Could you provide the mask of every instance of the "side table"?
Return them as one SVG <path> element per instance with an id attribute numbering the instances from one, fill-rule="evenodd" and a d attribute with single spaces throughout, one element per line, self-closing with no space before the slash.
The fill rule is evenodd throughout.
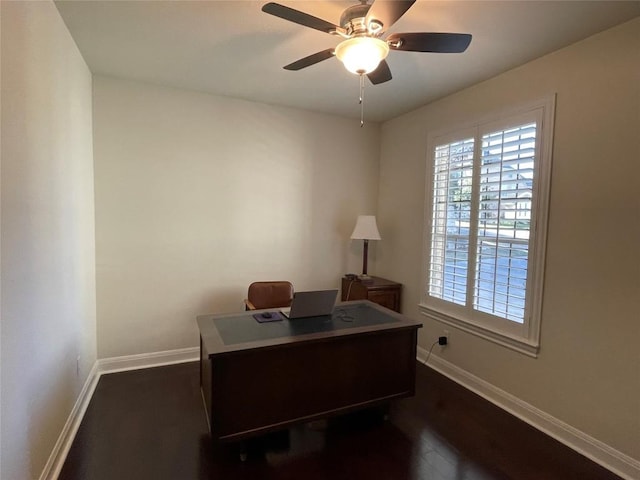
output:
<path id="1" fill-rule="evenodd" d="M 401 303 L 401 284 L 393 281 L 378 277 L 372 276 L 363 281 L 361 278 L 347 278 L 346 276 L 342 278 L 342 286 L 341 301 L 366 299 L 400 313 Z"/>

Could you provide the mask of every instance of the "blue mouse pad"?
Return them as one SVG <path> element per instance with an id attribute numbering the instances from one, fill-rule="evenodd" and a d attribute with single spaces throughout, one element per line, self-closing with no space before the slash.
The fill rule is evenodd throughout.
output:
<path id="1" fill-rule="evenodd" d="M 263 318 L 262 313 L 254 314 L 253 316 L 257 322 L 262 323 L 278 321 L 279 321 L 283 320 L 283 316 L 278 312 L 267 312 L 271 314 L 271 318 Z"/>

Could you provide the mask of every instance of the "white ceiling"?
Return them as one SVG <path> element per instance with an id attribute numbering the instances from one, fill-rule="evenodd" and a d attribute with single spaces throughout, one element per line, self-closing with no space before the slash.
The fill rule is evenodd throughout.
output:
<path id="1" fill-rule="evenodd" d="M 180 88 L 357 118 L 360 114 L 357 76 L 348 73 L 337 59 L 333 58 L 296 72 L 283 70 L 283 66 L 308 55 L 337 45 L 341 39 L 264 13 L 260 9 L 266 1 L 101 1 L 57 0 L 56 5 L 92 72 Z M 441 1 L 420 0 L 387 32 L 441 32 L 472 33 L 473 39 L 465 54 L 440 54 L 391 51 L 387 60 L 393 75 L 393 81 L 374 86 L 367 81 L 365 89 L 365 119 L 384 121 L 640 15 L 640 1 Z M 282 4 L 337 24 L 342 10 L 358 1 L 328 0 L 304 1 L 280 0 Z"/>

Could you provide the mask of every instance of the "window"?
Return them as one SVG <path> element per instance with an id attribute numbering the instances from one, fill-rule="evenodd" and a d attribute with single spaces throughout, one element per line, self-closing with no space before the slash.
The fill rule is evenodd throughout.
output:
<path id="1" fill-rule="evenodd" d="M 421 301 L 421 311 L 426 315 L 530 355 L 536 356 L 538 349 L 551 156 L 552 128 L 554 101 L 552 97 L 491 121 L 480 121 L 470 127 L 429 137 L 424 268 L 425 287 Z"/>

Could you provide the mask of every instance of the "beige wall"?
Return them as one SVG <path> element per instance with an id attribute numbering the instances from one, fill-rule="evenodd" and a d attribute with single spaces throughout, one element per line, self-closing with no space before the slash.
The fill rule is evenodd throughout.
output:
<path id="1" fill-rule="evenodd" d="M 434 354 L 530 404 L 635 459 L 640 459 L 640 300 L 640 216 L 638 195 L 640 191 L 640 73 L 639 18 L 477 85 L 384 124 L 382 130 L 379 207 L 380 226 L 389 233 L 378 246 L 377 269 L 382 275 L 404 283 L 404 313 L 424 321 L 419 344 L 426 349 L 446 327 L 419 315 L 417 307 L 420 297 L 426 142 L 428 131 L 454 126 L 465 119 L 557 93 L 550 213 L 540 353 L 536 360 L 450 327 L 450 345 Z"/>
<path id="2" fill-rule="evenodd" d="M 0 477 L 4 480 L 25 480 L 39 477 L 96 358 L 93 169 L 92 150 L 91 75 L 52 2 L 6 2 L 1 2 L 1 196 L 1 281 L 2 285 L 1 308 L 1 444 L 2 466 Z"/>
<path id="3" fill-rule="evenodd" d="M 248 284 L 255 280 L 290 279 L 297 290 L 338 288 L 341 274 L 358 269 L 362 245 L 350 245 L 349 238 L 358 214 L 374 212 L 377 196 L 379 144 L 379 126 L 373 122 L 360 129 L 359 121 L 97 76 L 94 80 L 94 106 L 98 336 L 98 354 L 100 358 L 198 346 L 198 333 L 194 318 L 199 314 L 242 310 Z"/>

